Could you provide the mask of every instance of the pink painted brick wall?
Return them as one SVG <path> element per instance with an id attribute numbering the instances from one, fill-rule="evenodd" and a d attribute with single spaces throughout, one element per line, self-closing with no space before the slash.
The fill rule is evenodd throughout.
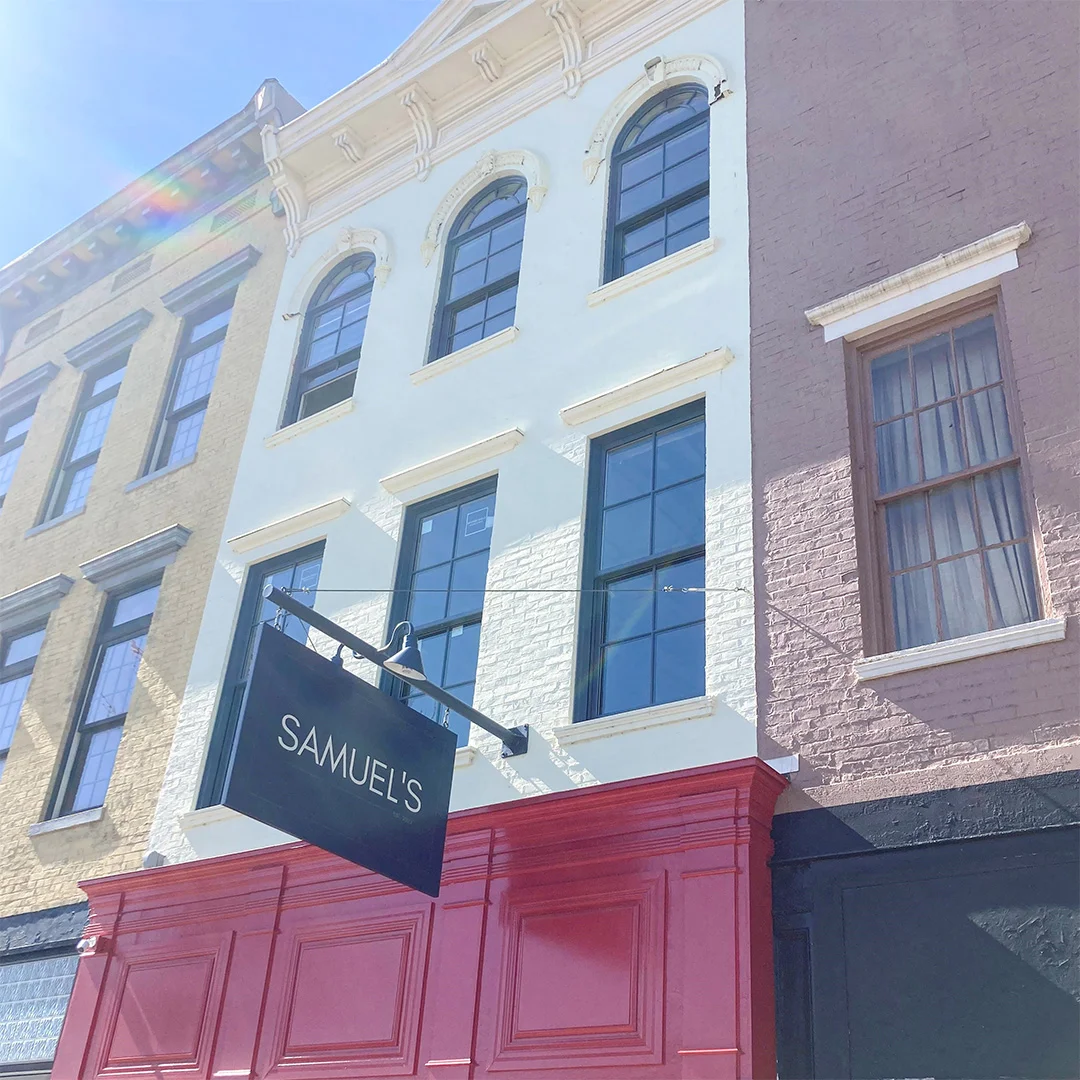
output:
<path id="1" fill-rule="evenodd" d="M 1078 740 L 1080 565 L 1078 557 L 1080 469 L 1078 152 L 1080 5 L 1073 3 L 746 0 L 752 329 L 751 361 L 756 517 L 760 723 L 762 756 L 798 752 L 803 766 L 781 809 L 1069 768 L 1069 747 Z M 1041 533 L 1048 614 L 1070 615 L 1066 641 L 858 684 L 851 663 L 864 651 L 855 532 L 851 447 L 842 345 L 809 328 L 803 310 L 1023 220 L 1031 224 L 1034 238 L 1019 250 L 1020 267 L 1002 278 L 1002 298 Z"/>

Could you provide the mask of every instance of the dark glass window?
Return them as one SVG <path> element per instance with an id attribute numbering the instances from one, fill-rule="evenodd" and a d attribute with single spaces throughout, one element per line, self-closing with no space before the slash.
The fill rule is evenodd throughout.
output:
<path id="1" fill-rule="evenodd" d="M 496 482 L 493 478 L 408 508 L 406 515 L 391 626 L 402 620 L 410 620 L 418 636 L 427 678 L 471 706 L 475 680 L 491 535 L 495 514 Z M 386 675 L 384 689 L 402 698 L 414 709 L 454 730 L 461 746 L 469 744 L 469 722 L 395 678 Z"/>
<path id="2" fill-rule="evenodd" d="M 21 955 L 26 949 L 16 950 L 16 957 L 0 962 L 0 1076 L 44 1076 L 49 1074 L 74 981 L 78 960 L 72 944 L 63 949 L 42 950 L 31 957 Z"/>
<path id="3" fill-rule="evenodd" d="M 369 253 L 362 253 L 351 257 L 333 269 L 316 292 L 305 316 L 300 348 L 284 422 L 288 424 L 319 412 L 352 396 L 362 347 L 374 279 L 375 258 Z"/>
<path id="4" fill-rule="evenodd" d="M 514 320 L 527 200 L 527 186 L 524 179 L 514 177 L 494 182 L 473 199 L 456 218 L 449 232 L 430 360 L 436 359 L 481 340 L 513 325 Z"/>
<path id="5" fill-rule="evenodd" d="M 134 588 L 109 595 L 94 645 L 88 682 L 67 754 L 58 795 L 54 802 L 53 816 L 62 816 L 103 805 L 139 670 L 153 613 L 158 598 L 159 583 L 144 583 Z"/>
<path id="6" fill-rule="evenodd" d="M 43 520 L 49 520 L 80 509 L 85 505 L 90 485 L 126 367 L 127 357 L 125 353 L 88 370 L 84 376 L 74 419 L 67 438 L 60 468 L 57 474 Z"/>
<path id="7" fill-rule="evenodd" d="M 234 293 L 185 319 L 180 347 L 171 379 L 167 405 L 147 472 L 152 472 L 189 460 L 194 456 L 209 402 L 232 310 Z"/>
<path id="8" fill-rule="evenodd" d="M 15 469 L 22 452 L 23 445 L 31 424 L 37 401 L 10 414 L 0 418 L 0 507 L 2 507 L 14 475 Z"/>
<path id="9" fill-rule="evenodd" d="M 704 695 L 705 653 L 703 592 L 704 582 L 705 456 L 703 403 L 697 403 L 593 441 L 591 453 L 589 500 L 586 525 L 586 572 L 576 718 L 581 720 Z"/>
<path id="10" fill-rule="evenodd" d="M 227 666 L 198 803 L 200 807 L 214 805 L 220 801 L 225 774 L 235 738 L 242 703 L 251 667 L 258 628 L 264 622 L 274 623 L 278 609 L 263 597 L 263 589 L 269 584 L 292 592 L 298 600 L 312 607 L 319 580 L 324 544 L 320 542 L 256 564 L 249 568 L 240 608 L 237 626 Z M 282 613 L 281 630 L 299 642 L 307 641 L 308 624 L 290 614 Z"/>
<path id="11" fill-rule="evenodd" d="M 617 139 L 611 159 L 608 247 L 605 281 L 613 280 L 709 237 L 709 128 L 708 95 L 702 86 L 675 86 L 647 102 L 629 121 Z"/>
<path id="12" fill-rule="evenodd" d="M 0 778 L 4 768 L 22 705 L 28 690 L 35 661 L 44 638 L 45 626 L 37 626 L 0 637 Z"/>

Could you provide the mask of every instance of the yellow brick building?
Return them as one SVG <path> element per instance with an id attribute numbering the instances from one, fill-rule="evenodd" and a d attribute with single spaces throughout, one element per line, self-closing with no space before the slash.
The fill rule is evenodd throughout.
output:
<path id="1" fill-rule="evenodd" d="M 24 1065 L 28 1075 L 46 1074 L 70 985 L 84 915 L 78 880 L 140 868 L 222 528 L 284 262 L 281 208 L 273 202 L 259 135 L 264 125 L 280 126 L 304 110 L 274 80 L 268 80 L 244 109 L 67 228 L 0 271 L 0 926 L 0 987 L 22 999 L 47 1003 L 29 1032 L 0 1009 L 0 1066 Z"/>

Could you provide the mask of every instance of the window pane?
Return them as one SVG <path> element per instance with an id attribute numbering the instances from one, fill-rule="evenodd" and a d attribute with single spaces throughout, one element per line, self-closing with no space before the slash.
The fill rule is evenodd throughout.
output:
<path id="1" fill-rule="evenodd" d="M 652 221 L 627 231 L 623 237 L 623 253 L 627 259 L 635 254 L 659 243 L 662 245 L 665 232 L 665 226 L 663 217 L 658 217 Z"/>
<path id="2" fill-rule="evenodd" d="M 19 420 L 9 423 L 6 428 L 0 427 L 0 443 L 4 443 L 9 442 L 27 433 L 31 426 L 33 418 L 33 413 Z"/>
<path id="3" fill-rule="evenodd" d="M 601 569 L 605 570 L 635 562 L 650 555 L 650 523 L 651 499 L 647 497 L 603 511 L 601 554 Z"/>
<path id="4" fill-rule="evenodd" d="M 313 325 L 313 338 L 322 338 L 333 332 L 335 332 L 340 328 L 344 307 L 340 305 L 316 315 Z"/>
<path id="5" fill-rule="evenodd" d="M 521 215 L 512 220 L 495 227 L 491 233 L 490 250 L 493 255 L 497 253 L 515 246 L 520 246 L 523 240 L 525 221 L 525 215 Z M 489 274 L 489 279 L 493 276 Z"/>
<path id="6" fill-rule="evenodd" d="M 136 638 L 111 645 L 106 648 L 91 696 L 85 722 L 90 724 L 126 714 L 135 684 L 146 640 L 144 634 Z"/>
<path id="7" fill-rule="evenodd" d="M 877 358 L 871 363 L 871 376 L 874 420 L 882 420 L 891 418 L 913 410 L 913 403 L 907 350 L 903 349 Z"/>
<path id="8" fill-rule="evenodd" d="M 343 326 L 350 325 L 360 321 L 366 320 L 370 307 L 371 293 L 366 293 L 349 301 L 344 305 L 342 322 Z"/>
<path id="9" fill-rule="evenodd" d="M 491 240 L 491 233 L 484 232 L 479 235 L 460 244 L 455 250 L 453 260 L 453 268 L 456 273 L 483 263 L 489 252 Z"/>
<path id="10" fill-rule="evenodd" d="M 606 646 L 602 651 L 601 700 L 601 715 L 608 715 L 645 707 L 651 704 L 652 637 L 645 637 L 622 643 Z"/>
<path id="11" fill-rule="evenodd" d="M 664 194 L 665 200 L 671 198 L 700 184 L 707 182 L 709 178 L 709 161 L 707 152 L 703 152 L 667 169 L 664 175 Z"/>
<path id="12" fill-rule="evenodd" d="M 999 381 L 1002 376 L 997 348 L 993 317 L 989 316 L 955 330 L 953 336 L 961 388 L 965 391 Z"/>
<path id="13" fill-rule="evenodd" d="M 93 384 L 89 396 L 91 398 L 121 383 L 126 369 L 125 367 L 121 367 L 112 371 L 97 378 Z"/>
<path id="14" fill-rule="evenodd" d="M 625 149 L 659 135 L 664 131 L 682 122 L 707 109 L 707 96 L 702 88 L 692 87 L 667 95 L 646 111 L 634 125 L 621 138 L 618 145 L 620 149 Z"/>
<path id="15" fill-rule="evenodd" d="M 959 420 L 955 401 L 929 409 L 918 414 L 923 461 L 926 479 L 931 479 L 958 471 L 964 467 L 964 463 L 959 434 Z"/>
<path id="16" fill-rule="evenodd" d="M 31 678 L 30 673 L 0 684 L 0 751 L 5 751 L 9 749 L 21 709 Z"/>
<path id="17" fill-rule="evenodd" d="M 123 598 L 118 601 L 112 622 L 112 626 L 119 626 L 126 622 L 152 614 L 155 609 L 159 594 L 160 587 L 156 585 L 149 588 Z"/>
<path id="18" fill-rule="evenodd" d="M 611 642 L 639 636 L 652 632 L 655 599 L 653 574 L 650 572 L 610 583 L 606 592 L 606 613 L 604 641 Z"/>
<path id="19" fill-rule="evenodd" d="M 112 398 L 88 410 L 80 419 L 77 435 L 68 458 L 69 461 L 75 461 L 101 448 L 116 400 Z"/>
<path id="20" fill-rule="evenodd" d="M 356 377 L 356 369 L 353 365 L 346 373 L 314 387 L 302 396 L 298 419 L 301 419 L 325 410 L 338 403 L 349 399 L 353 393 Z"/>
<path id="21" fill-rule="evenodd" d="M 521 260 L 522 248 L 520 243 L 492 255 L 486 263 L 485 283 L 493 283 L 518 272 Z"/>
<path id="22" fill-rule="evenodd" d="M 441 685 L 450 687 L 464 683 L 471 683 L 475 680 L 480 636 L 480 622 L 452 629 L 449 633 L 445 670 L 442 677 Z"/>
<path id="23" fill-rule="evenodd" d="M 938 571 L 941 593 L 942 617 L 942 636 L 943 640 L 985 631 L 989 628 L 980 559 L 977 554 L 939 564 Z"/>
<path id="24" fill-rule="evenodd" d="M 166 460 L 163 467 L 190 460 L 195 454 L 206 413 L 205 408 L 182 419 L 176 424 Z"/>
<path id="25" fill-rule="evenodd" d="M 619 171 L 619 192 L 626 192 L 651 179 L 660 177 L 663 169 L 664 155 L 664 148 L 662 144 L 645 153 L 624 161 Z"/>
<path id="26" fill-rule="evenodd" d="M 189 341 L 194 343 L 211 334 L 227 326 L 231 317 L 231 307 L 212 316 L 205 320 L 194 325 L 189 336 Z"/>
<path id="27" fill-rule="evenodd" d="M 612 450 L 607 453 L 605 462 L 604 505 L 609 506 L 646 494 L 653 489 L 653 439 L 649 437 L 642 440 Z"/>
<path id="28" fill-rule="evenodd" d="M 343 328 L 338 339 L 338 353 L 343 354 L 350 350 L 356 349 L 362 345 L 366 327 L 366 321 L 362 320 L 353 323 Z"/>
<path id="29" fill-rule="evenodd" d="M 304 367 L 311 368 L 333 357 L 337 350 L 337 337 L 336 332 L 326 337 L 314 340 L 310 346 Z"/>
<path id="30" fill-rule="evenodd" d="M 179 409 L 203 397 L 208 397 L 212 389 L 221 353 L 223 342 L 218 342 L 208 348 L 187 358 L 183 361 L 172 408 Z"/>
<path id="31" fill-rule="evenodd" d="M 704 479 L 699 479 L 657 493 L 654 498 L 654 520 L 653 553 L 658 554 L 704 544 Z"/>
<path id="32" fill-rule="evenodd" d="M 1004 391 L 1000 385 L 963 398 L 966 441 L 970 464 L 977 465 L 993 461 L 1012 453 L 1013 446 L 1008 427 Z"/>
<path id="33" fill-rule="evenodd" d="M 915 484 L 920 479 L 913 418 L 907 417 L 878 426 L 875 432 L 879 492 L 883 494 Z"/>
<path id="34" fill-rule="evenodd" d="M 348 273 L 336 283 L 327 295 L 321 298 L 319 302 L 327 302 L 333 299 L 338 298 L 371 284 L 373 280 L 374 257 L 366 256 L 356 263 L 351 264 L 355 269 Z"/>
<path id="35" fill-rule="evenodd" d="M 930 562 L 929 535 L 925 498 L 921 493 L 888 503 L 885 509 L 887 542 L 890 569 L 897 570 Z"/>
<path id="36" fill-rule="evenodd" d="M 675 235 L 688 228 L 701 223 L 708 224 L 708 196 L 702 196 L 684 206 L 672 211 L 667 215 L 666 224 L 666 229 L 669 239 L 669 252 L 670 250 L 670 239 Z"/>
<path id="37" fill-rule="evenodd" d="M 452 507 L 421 519 L 419 534 L 419 544 L 415 567 L 421 569 L 440 563 L 447 562 L 453 557 L 455 534 L 457 529 L 458 507 Z"/>
<path id="38" fill-rule="evenodd" d="M 705 123 L 695 126 L 685 133 L 675 136 L 664 143 L 664 156 L 665 164 L 669 167 L 684 161 L 697 154 L 708 153 L 708 127 Z"/>
<path id="39" fill-rule="evenodd" d="M 904 649 L 936 641 L 937 635 L 932 569 L 928 567 L 892 577 L 892 595 L 897 649 Z"/>
<path id="40" fill-rule="evenodd" d="M 979 546 L 976 529 L 973 496 L 970 482 L 964 481 L 932 491 L 929 496 L 929 508 L 934 537 L 935 555 L 939 558 L 973 550 Z"/>
<path id="41" fill-rule="evenodd" d="M 452 589 L 447 610 L 447 617 L 455 617 L 470 613 L 482 611 L 484 602 L 484 589 L 488 564 L 488 552 L 485 550 L 454 561 L 451 581 Z"/>
<path id="42" fill-rule="evenodd" d="M 45 635 L 45 629 L 43 628 L 29 633 L 8 639 L 3 660 L 5 666 L 14 664 L 37 656 Z"/>
<path id="43" fill-rule="evenodd" d="M 664 240 L 661 240 L 626 256 L 623 260 L 622 273 L 626 274 L 645 266 L 664 257 L 666 250 Z"/>
<path id="44" fill-rule="evenodd" d="M 63 955 L 0 965 L 0 1065 L 4 1065 L 52 1060 L 64 1021 L 77 967 L 78 957 L 74 955 Z"/>
<path id="45" fill-rule="evenodd" d="M 472 207 L 467 209 L 455 224 L 451 235 L 459 235 L 507 213 L 524 204 L 526 193 L 526 185 L 524 180 L 515 177 L 507 180 L 486 190 Z"/>
<path id="46" fill-rule="evenodd" d="M 994 627 L 1010 626 L 1034 620 L 1040 617 L 1030 547 L 1027 542 L 991 550 L 985 554 L 993 623 Z"/>
<path id="47" fill-rule="evenodd" d="M 649 208 L 657 205 L 662 202 L 664 194 L 664 180 L 662 174 L 657 173 L 632 186 L 628 186 L 624 183 L 618 199 L 617 221 L 623 221 L 636 215 Z"/>
<path id="48" fill-rule="evenodd" d="M 705 459 L 704 420 L 659 433 L 656 437 L 656 470 L 655 487 L 662 488 L 705 474 Z"/>
<path id="49" fill-rule="evenodd" d="M 511 319 L 516 302 L 517 285 L 515 284 L 503 290 L 494 293 L 487 299 L 486 312 L 489 327 L 493 317 L 509 311 Z"/>
<path id="50" fill-rule="evenodd" d="M 413 575 L 411 598 L 408 619 L 418 627 L 440 621 L 446 617 L 447 594 L 446 589 L 449 583 L 451 564 L 447 563 L 428 570 L 421 571 Z"/>
<path id="51" fill-rule="evenodd" d="M 60 514 L 72 512 L 81 508 L 85 505 L 89 489 L 95 468 L 95 464 L 90 464 L 76 471 L 72 476 Z"/>
<path id="52" fill-rule="evenodd" d="M 950 338 L 947 332 L 912 346 L 912 359 L 915 376 L 917 401 L 921 407 L 953 396 L 955 392 L 950 360 Z"/>
<path id="53" fill-rule="evenodd" d="M 696 621 L 703 621 L 705 612 L 705 592 L 684 593 L 676 591 L 664 592 L 666 588 L 678 589 L 689 588 L 704 589 L 704 558 L 697 558 L 678 563 L 661 569 L 657 571 L 656 618 L 658 629 L 664 629 Z"/>
<path id="54" fill-rule="evenodd" d="M 88 744 L 71 807 L 71 813 L 103 805 L 123 730 L 120 724 L 88 735 Z"/>
<path id="55" fill-rule="evenodd" d="M 428 680 L 438 685 L 443 685 L 445 680 L 445 666 L 447 646 L 449 638 L 449 631 L 420 638 L 419 643 L 425 674 Z"/>
<path id="56" fill-rule="evenodd" d="M 7 494 L 16 466 L 22 451 L 22 444 L 0 456 L 0 498 Z"/>
<path id="57" fill-rule="evenodd" d="M 448 298 L 453 301 L 482 287 L 485 281 L 485 273 L 486 265 L 483 261 L 452 274 Z M 459 325 L 465 326 L 470 321 L 462 318 Z"/>
<path id="58" fill-rule="evenodd" d="M 697 223 L 674 234 L 669 234 L 666 240 L 665 253 L 670 255 L 700 241 L 708 238 L 709 232 L 709 224 L 706 216 Z"/>
<path id="59" fill-rule="evenodd" d="M 657 704 L 701 696 L 704 692 L 705 647 L 703 622 L 657 634 L 654 639 L 655 659 L 655 700 Z"/>
<path id="60" fill-rule="evenodd" d="M 458 514 L 457 531 L 455 554 L 459 556 L 487 548 L 490 544 L 491 532 L 494 522 L 495 495 L 491 494 L 480 499 L 470 501 L 462 505 Z"/>
<path id="61" fill-rule="evenodd" d="M 980 521 L 985 545 L 992 545 L 1013 539 L 1019 539 L 1027 535 L 1026 517 L 1021 496 L 1019 471 L 1014 465 L 977 476 L 974 483 Z"/>

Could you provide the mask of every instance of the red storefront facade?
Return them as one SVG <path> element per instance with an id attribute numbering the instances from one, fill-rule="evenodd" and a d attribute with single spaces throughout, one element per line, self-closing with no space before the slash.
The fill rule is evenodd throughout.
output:
<path id="1" fill-rule="evenodd" d="M 714 1080 L 775 1076 L 770 879 L 770 819 L 784 780 L 758 759 L 746 760 L 455 813 L 450 819 L 441 895 L 434 901 L 303 843 L 85 882 L 91 906 L 83 953 L 52 1076 L 58 1080 L 163 1077 L 323 1080 L 369 1077 L 508 1077 L 687 1078 Z"/>

